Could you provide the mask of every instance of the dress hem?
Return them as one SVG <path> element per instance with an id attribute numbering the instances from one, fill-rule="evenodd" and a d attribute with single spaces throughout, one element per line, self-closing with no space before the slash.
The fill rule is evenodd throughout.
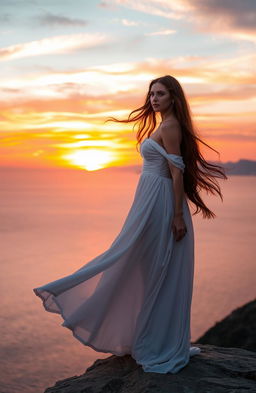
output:
<path id="1" fill-rule="evenodd" d="M 43 302 L 43 305 L 46 311 L 56 314 L 58 314 L 62 316 L 64 322 L 60 325 L 65 328 L 66 328 L 71 331 L 73 336 L 83 344 L 90 347 L 96 351 L 98 351 L 96 352 L 115 354 L 113 355 L 120 356 L 131 355 L 131 353 L 124 352 L 124 353 L 113 351 L 115 350 L 104 350 L 96 347 L 92 344 L 88 342 L 87 342 L 74 332 L 74 331 L 71 327 L 63 325 L 66 320 L 66 319 L 63 313 L 62 308 L 54 297 L 55 295 L 49 292 L 47 292 L 53 296 L 53 300 L 59 309 L 59 311 L 54 311 L 47 307 L 45 303 L 45 299 L 41 293 L 36 289 L 33 289 L 34 293 L 39 297 L 40 297 Z"/>
<path id="2" fill-rule="evenodd" d="M 117 352 L 113 350 L 104 350 L 97 347 L 81 338 L 80 336 L 76 334 L 72 328 L 73 327 L 65 326 L 64 323 L 66 320 L 65 316 L 64 316 L 62 308 L 58 302 L 55 297 L 55 295 L 48 291 L 49 294 L 53 296 L 52 300 L 54 301 L 58 308 L 58 311 L 54 311 L 49 308 L 45 305 L 46 300 L 37 288 L 33 289 L 34 293 L 42 300 L 45 310 L 52 313 L 58 314 L 62 317 L 64 322 L 60 325 L 65 328 L 66 328 L 72 332 L 73 337 L 77 339 L 79 341 L 84 345 L 89 347 L 99 353 L 108 353 L 111 355 L 115 355 L 121 357 L 126 355 L 130 355 L 134 360 L 138 366 L 142 367 L 143 371 L 149 373 L 168 374 L 176 374 L 179 370 L 175 372 L 169 371 L 165 372 L 153 371 L 147 371 L 143 368 L 149 367 L 147 366 L 137 362 L 135 358 L 134 359 L 131 352 Z M 185 365 L 181 368 L 183 368 L 189 363 L 190 355 L 189 358 Z"/>

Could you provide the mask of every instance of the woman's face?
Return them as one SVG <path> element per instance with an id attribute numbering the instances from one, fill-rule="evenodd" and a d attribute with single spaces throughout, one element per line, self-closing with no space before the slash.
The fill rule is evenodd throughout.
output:
<path id="1" fill-rule="evenodd" d="M 171 101 L 171 96 L 169 92 L 165 86 L 161 83 L 157 82 L 152 85 L 150 92 L 150 100 L 152 107 L 155 112 L 164 112 L 169 109 L 170 109 Z"/>

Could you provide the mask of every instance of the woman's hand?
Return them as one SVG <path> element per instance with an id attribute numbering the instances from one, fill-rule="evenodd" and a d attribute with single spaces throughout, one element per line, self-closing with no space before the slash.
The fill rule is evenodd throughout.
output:
<path id="1" fill-rule="evenodd" d="M 185 235 L 187 231 L 187 229 L 182 215 L 178 215 L 173 217 L 172 228 L 174 235 L 174 237 L 176 241 L 180 241 Z"/>

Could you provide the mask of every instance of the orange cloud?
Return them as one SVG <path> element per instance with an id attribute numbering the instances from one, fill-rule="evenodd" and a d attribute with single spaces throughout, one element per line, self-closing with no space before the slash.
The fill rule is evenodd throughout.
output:
<path id="1" fill-rule="evenodd" d="M 107 165 L 137 164 L 140 158 L 135 148 L 136 136 L 131 124 L 126 125 L 112 122 L 104 124 L 104 120 L 108 117 L 126 118 L 129 112 L 143 103 L 150 80 L 158 76 L 171 73 L 180 80 L 189 99 L 195 123 L 206 142 L 211 142 L 221 154 L 222 160 L 235 160 L 241 158 L 255 158 L 256 147 L 254 106 L 256 93 L 252 83 L 254 77 L 253 70 L 254 55 L 228 59 L 226 69 L 222 58 L 182 57 L 174 59 L 149 59 L 143 62 L 107 65 L 66 72 L 46 72 L 31 76 L 2 81 L 2 95 L 4 99 L 0 104 L 3 112 L 0 118 L 1 128 L 1 147 L 2 165 L 59 166 L 68 165 L 67 156 L 78 162 L 88 166 L 88 162 L 81 158 L 79 151 L 85 152 L 91 149 L 110 151 Z M 211 151 L 205 151 L 211 158 Z M 41 88 L 45 93 L 40 95 Z"/>

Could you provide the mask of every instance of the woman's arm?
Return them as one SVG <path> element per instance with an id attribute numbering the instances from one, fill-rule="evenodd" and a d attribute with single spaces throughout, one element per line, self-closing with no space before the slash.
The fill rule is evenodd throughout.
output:
<path id="1" fill-rule="evenodd" d="M 183 174 L 181 170 L 173 165 L 168 161 L 173 183 L 174 197 L 174 216 L 172 224 L 172 228 L 176 241 L 180 240 L 185 236 L 186 232 L 186 226 L 183 217 L 183 205 L 184 191 Z M 163 143 L 164 147 L 168 154 L 173 154 L 180 155 L 181 132 L 180 127 L 176 124 L 168 123 L 161 127 L 161 136 Z"/>
<path id="2" fill-rule="evenodd" d="M 173 181 L 174 197 L 175 203 L 174 212 L 174 216 L 172 224 L 172 227 L 176 241 L 180 240 L 185 236 L 186 232 L 186 226 L 183 217 L 183 209 L 182 205 L 183 205 L 184 192 L 183 175 L 180 169 L 176 168 L 171 171 L 172 173 Z"/>
<path id="3" fill-rule="evenodd" d="M 173 181 L 173 186 L 175 198 L 174 214 L 175 218 L 177 216 L 182 216 L 183 214 L 183 204 L 184 192 L 183 175 L 180 169 L 176 168 L 171 168 L 171 172 Z"/>

